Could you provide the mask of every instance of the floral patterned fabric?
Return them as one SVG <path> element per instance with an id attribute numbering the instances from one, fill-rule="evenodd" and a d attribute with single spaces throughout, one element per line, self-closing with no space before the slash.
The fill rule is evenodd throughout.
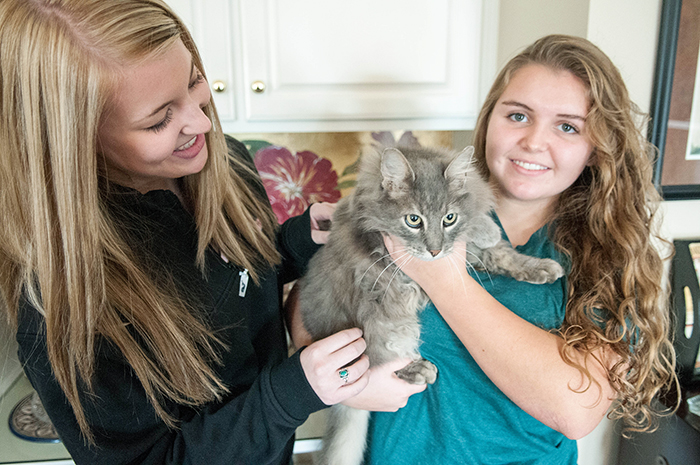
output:
<path id="1" fill-rule="evenodd" d="M 285 147 L 270 145 L 258 150 L 254 156 L 254 161 L 262 180 L 274 212 L 280 224 L 290 217 L 303 213 L 310 204 L 321 202 L 336 202 L 342 197 L 338 187 L 338 176 L 330 161 L 309 151 L 304 151 L 293 153 Z"/>

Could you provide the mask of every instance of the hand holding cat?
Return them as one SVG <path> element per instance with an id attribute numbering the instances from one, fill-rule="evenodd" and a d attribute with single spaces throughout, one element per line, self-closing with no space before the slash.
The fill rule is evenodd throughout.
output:
<path id="1" fill-rule="evenodd" d="M 369 381 L 369 358 L 363 354 L 366 348 L 366 343 L 362 336 L 362 330 L 355 328 L 342 331 L 320 340 L 308 346 L 301 352 L 300 357 L 302 367 L 309 383 L 323 403 L 327 405 L 334 405 L 356 395 L 366 387 Z"/>
<path id="2" fill-rule="evenodd" d="M 413 361 L 408 358 L 402 358 L 380 365 L 371 367 L 369 371 L 369 385 L 356 396 L 344 401 L 343 405 L 359 409 L 373 411 L 394 412 L 406 405 L 410 396 L 426 390 L 427 384 L 411 384 L 399 378 L 395 373 Z"/>
<path id="3" fill-rule="evenodd" d="M 311 232 L 312 240 L 317 244 L 325 244 L 328 239 L 331 220 L 336 208 L 336 204 L 323 202 L 321 203 L 315 203 L 309 206 L 311 222 Z"/>
<path id="4" fill-rule="evenodd" d="M 465 267 L 466 245 L 465 241 L 455 241 L 452 253 L 436 260 L 425 261 L 414 258 L 406 258 L 405 247 L 401 239 L 392 235 L 384 235 L 384 244 L 392 258 L 402 271 L 419 285 L 430 296 L 430 285 L 449 283 L 458 283 L 465 279 L 470 279 Z"/>

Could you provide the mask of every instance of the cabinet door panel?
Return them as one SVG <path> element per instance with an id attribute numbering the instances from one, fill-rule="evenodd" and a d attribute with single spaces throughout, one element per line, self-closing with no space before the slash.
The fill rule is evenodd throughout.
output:
<path id="1" fill-rule="evenodd" d="M 481 27 L 481 1 L 472 0 L 357 0 L 349 3 L 336 0 L 241 0 L 237 19 L 242 35 L 242 54 L 246 117 L 249 121 L 339 119 L 469 118 L 476 115 Z M 264 82 L 266 89 L 258 94 L 248 87 L 256 81 Z"/>
<path id="2" fill-rule="evenodd" d="M 269 47 L 273 62 L 279 65 L 274 76 L 279 86 L 324 84 L 329 85 L 385 84 L 391 85 L 411 83 L 428 84 L 443 84 L 447 78 L 448 18 L 448 1 L 363 1 L 350 3 L 321 1 L 274 2 L 269 19 L 271 43 Z"/>

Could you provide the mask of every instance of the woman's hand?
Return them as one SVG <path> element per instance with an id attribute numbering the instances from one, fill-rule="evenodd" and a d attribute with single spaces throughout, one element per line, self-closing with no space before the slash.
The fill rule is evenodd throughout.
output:
<path id="1" fill-rule="evenodd" d="M 337 204 L 323 202 L 321 203 L 315 203 L 309 206 L 311 222 L 311 236 L 313 241 L 317 244 L 325 244 L 328 240 L 330 224 Z"/>
<path id="2" fill-rule="evenodd" d="M 411 359 L 398 359 L 379 366 L 372 366 L 369 371 L 369 383 L 365 389 L 356 396 L 344 401 L 344 405 L 358 409 L 374 411 L 394 412 L 405 406 L 410 396 L 425 390 L 427 385 L 414 385 L 401 379 L 394 373 L 411 363 Z"/>
<path id="3" fill-rule="evenodd" d="M 466 244 L 462 241 L 456 241 L 453 246 L 453 251 L 448 255 L 434 260 L 424 261 L 406 254 L 404 245 L 401 239 L 395 236 L 385 235 L 384 240 L 385 246 L 398 267 L 408 276 L 424 289 L 429 294 L 430 287 L 437 284 L 450 286 L 459 285 L 463 280 L 468 278 L 465 262 L 466 258 Z"/>
<path id="4" fill-rule="evenodd" d="M 358 394 L 366 387 L 369 381 L 369 358 L 363 354 L 366 348 L 366 343 L 362 337 L 362 330 L 355 328 L 351 329 L 344 330 L 311 344 L 302 351 L 300 355 L 301 364 L 308 381 L 319 398 L 327 405 L 334 405 Z M 350 363 L 359 357 L 357 361 Z"/>

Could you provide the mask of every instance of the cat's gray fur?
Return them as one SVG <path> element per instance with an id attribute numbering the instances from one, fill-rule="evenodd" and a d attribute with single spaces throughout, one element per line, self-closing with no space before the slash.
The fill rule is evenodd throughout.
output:
<path id="1" fill-rule="evenodd" d="M 553 282 L 564 273 L 554 260 L 532 258 L 520 254 L 501 238 L 500 229 L 489 215 L 495 204 L 490 188 L 471 165 L 472 147 L 459 153 L 436 149 L 400 147 L 365 154 L 362 158 L 355 191 L 340 201 L 333 219 L 329 241 L 311 260 L 307 275 L 300 281 L 302 322 L 314 339 L 321 339 L 343 329 L 361 327 L 367 344 L 366 352 L 372 365 L 379 365 L 398 358 L 410 358 L 414 361 L 396 374 L 412 384 L 433 383 L 437 375 L 436 366 L 420 357 L 418 350 L 420 330 L 418 313 L 429 300 L 424 292 L 391 262 L 381 235 L 387 233 L 401 238 L 410 254 L 422 260 L 438 259 L 453 252 L 453 243 L 459 238 L 466 240 L 469 262 L 492 273 L 508 274 L 519 280 L 536 283 Z M 320 461 L 325 464 L 358 464 L 362 462 L 369 413 L 338 405 L 331 408 Z M 407 215 L 418 215 L 422 220 L 422 228 L 411 228 L 406 221 Z M 458 215 L 453 225 L 445 226 L 446 216 L 452 212 Z"/>

